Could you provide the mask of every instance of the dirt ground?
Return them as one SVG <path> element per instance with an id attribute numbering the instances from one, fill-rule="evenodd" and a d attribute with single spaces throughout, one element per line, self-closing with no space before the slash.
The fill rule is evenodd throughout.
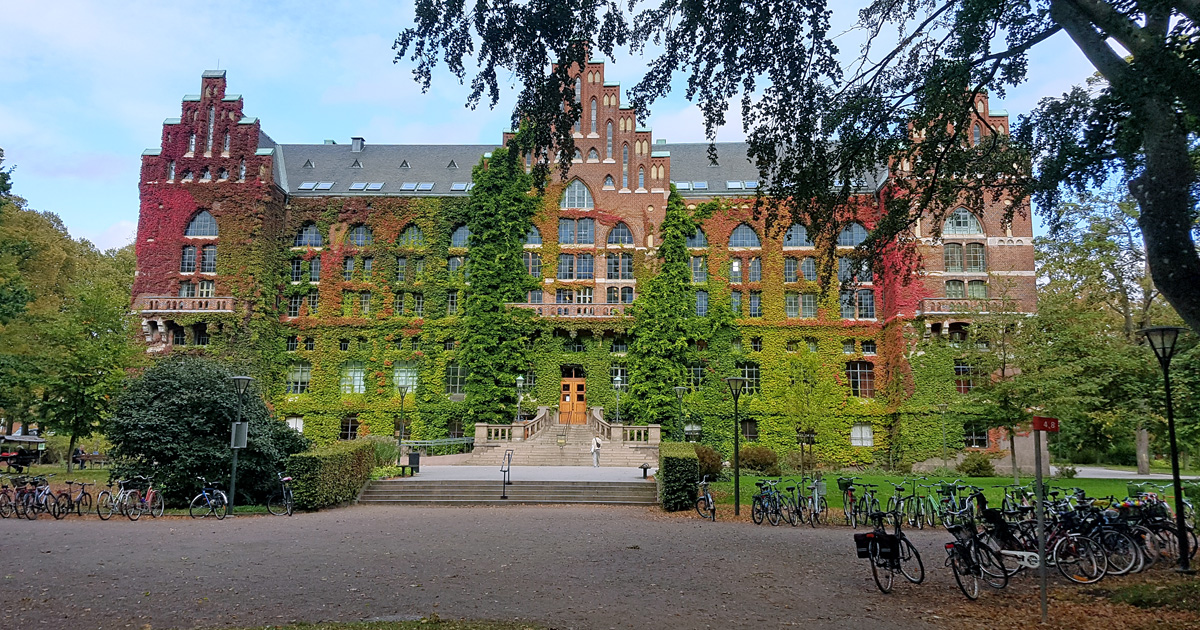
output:
<path id="1" fill-rule="evenodd" d="M 866 562 L 855 558 L 850 529 L 771 527 L 719 520 L 715 523 L 641 507 L 517 506 L 463 508 L 358 506 L 291 517 L 243 517 L 221 521 L 169 518 L 131 522 L 122 520 L 2 521 L 4 567 L 0 587 L 2 628 L 174 628 L 242 626 L 296 622 L 415 619 L 435 613 L 444 618 L 531 620 L 556 628 L 750 628 L 807 627 L 876 630 L 936 628 L 973 625 L 953 610 L 965 603 L 943 565 L 945 532 L 911 532 L 925 559 L 927 582 L 917 587 L 900 581 L 891 596 L 876 591 Z"/>

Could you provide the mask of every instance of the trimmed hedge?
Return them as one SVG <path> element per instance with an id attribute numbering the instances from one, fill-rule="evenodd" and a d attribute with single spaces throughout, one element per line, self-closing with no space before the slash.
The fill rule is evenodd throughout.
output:
<path id="1" fill-rule="evenodd" d="M 697 481 L 699 477 L 699 461 L 694 447 L 691 443 L 666 442 L 659 444 L 659 468 L 656 474 L 660 503 L 665 511 L 676 511 L 692 509 L 697 495 Z"/>
<path id="2" fill-rule="evenodd" d="M 365 483 L 370 480 L 371 473 L 376 464 L 376 446 L 371 440 L 350 440 L 337 442 L 292 455 L 287 462 L 287 474 L 293 477 L 293 491 L 296 507 L 304 509 L 317 509 L 354 500 Z"/>

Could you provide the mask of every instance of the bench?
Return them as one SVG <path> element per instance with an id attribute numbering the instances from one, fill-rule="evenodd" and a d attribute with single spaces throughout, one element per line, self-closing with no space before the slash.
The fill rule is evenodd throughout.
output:
<path id="1" fill-rule="evenodd" d="M 404 464 L 399 464 L 394 467 L 400 469 L 400 477 L 412 476 L 415 474 L 414 467 L 410 465 Z"/>
<path id="2" fill-rule="evenodd" d="M 38 461 L 38 453 L 32 453 L 23 454 L 13 453 L 5 453 L 0 455 L 0 460 L 8 466 L 9 471 L 23 472 L 25 468 Z"/>
<path id="3" fill-rule="evenodd" d="M 83 454 L 85 455 L 75 456 L 72 458 L 78 462 L 94 464 L 94 465 L 102 467 L 108 465 L 108 459 L 106 455 L 102 454 Z"/>

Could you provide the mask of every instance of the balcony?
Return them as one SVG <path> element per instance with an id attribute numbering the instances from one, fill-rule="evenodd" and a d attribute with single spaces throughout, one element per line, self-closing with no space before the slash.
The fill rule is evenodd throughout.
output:
<path id="1" fill-rule="evenodd" d="M 993 298 L 982 299 L 960 298 L 925 298 L 920 301 L 916 312 L 916 316 L 927 315 L 955 315 L 986 314 L 992 309 L 1000 307 L 1002 300 Z"/>
<path id="2" fill-rule="evenodd" d="M 141 314 L 158 313 L 233 313 L 234 299 L 230 296 L 194 298 L 171 296 L 140 296 L 134 299 L 133 309 Z"/>
<path id="3" fill-rule="evenodd" d="M 624 316 L 624 310 L 629 304 L 553 304 L 507 303 L 507 307 L 525 309 L 534 311 L 539 317 L 554 318 L 590 318 L 594 319 L 607 318 L 618 318 Z"/>

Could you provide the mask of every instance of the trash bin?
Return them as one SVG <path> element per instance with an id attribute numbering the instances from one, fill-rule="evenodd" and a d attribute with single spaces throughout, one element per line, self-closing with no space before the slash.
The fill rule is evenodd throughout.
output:
<path id="1" fill-rule="evenodd" d="M 413 451 L 409 453 L 408 460 L 414 474 L 419 472 L 420 455 L 420 451 Z"/>

